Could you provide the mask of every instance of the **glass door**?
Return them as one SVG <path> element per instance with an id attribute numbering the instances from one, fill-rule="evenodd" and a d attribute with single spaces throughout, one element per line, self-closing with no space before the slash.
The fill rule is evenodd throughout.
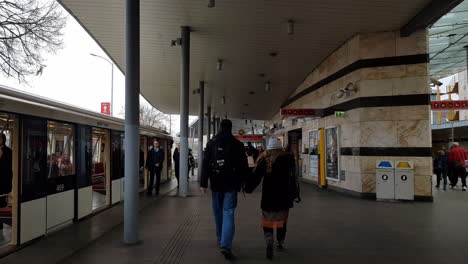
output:
<path id="1" fill-rule="evenodd" d="M 16 244 L 16 228 L 15 219 L 17 207 L 17 196 L 16 185 L 18 173 L 17 167 L 18 161 L 17 157 L 18 149 L 17 139 L 18 131 L 16 127 L 16 121 L 14 115 L 4 113 L 0 113 L 0 252 L 9 245 L 13 245 Z"/>

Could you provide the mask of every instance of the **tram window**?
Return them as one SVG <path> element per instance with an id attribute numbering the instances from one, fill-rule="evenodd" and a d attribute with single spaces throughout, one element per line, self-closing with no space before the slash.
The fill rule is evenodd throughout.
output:
<path id="1" fill-rule="evenodd" d="M 48 178 L 67 176 L 75 174 L 74 145 L 74 129 L 73 125 L 49 121 L 48 124 L 48 133 L 47 154 L 47 158 Z"/>

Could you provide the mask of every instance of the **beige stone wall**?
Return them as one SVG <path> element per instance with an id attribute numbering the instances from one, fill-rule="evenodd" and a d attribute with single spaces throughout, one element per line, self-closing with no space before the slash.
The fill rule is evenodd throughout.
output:
<path id="1" fill-rule="evenodd" d="M 387 148 L 391 147 L 412 148 L 418 147 L 425 148 L 431 148 L 430 105 L 416 105 L 412 106 L 358 108 L 346 112 L 346 116 L 342 118 L 329 116 L 293 127 L 286 127 L 282 132 L 302 127 L 303 133 L 303 142 L 308 144 L 308 131 L 326 127 L 339 126 L 340 134 L 340 148 L 375 148 L 380 147 Z M 322 109 L 338 105 L 354 99 L 367 97 L 388 96 L 388 100 L 395 100 L 394 96 L 424 94 L 429 94 L 429 78 L 428 63 L 419 64 L 366 68 L 354 71 L 337 80 L 314 91 L 290 104 L 286 108 L 309 108 Z M 365 34 L 355 36 L 338 49 L 311 73 L 297 89 L 293 95 L 298 93 L 314 84 L 359 60 L 420 54 L 428 53 L 428 39 L 426 31 L 420 31 L 407 38 L 399 38 L 399 32 L 388 32 Z M 422 196 L 431 196 L 432 157 L 396 157 L 354 156 L 340 155 L 340 169 L 345 172 L 345 181 L 327 181 L 331 185 L 361 193 L 375 193 L 375 164 L 378 159 L 411 160 L 415 162 L 415 194 Z M 358 92 L 339 98 L 336 95 L 339 90 L 345 88 L 348 83 L 358 83 Z M 280 117 L 276 116 L 272 122 L 279 122 Z M 308 165 L 308 161 L 304 159 L 304 164 Z"/>

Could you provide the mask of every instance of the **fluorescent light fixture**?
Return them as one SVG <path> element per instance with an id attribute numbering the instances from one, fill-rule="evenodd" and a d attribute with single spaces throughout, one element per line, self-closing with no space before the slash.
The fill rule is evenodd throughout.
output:
<path id="1" fill-rule="evenodd" d="M 287 31 L 288 35 L 293 35 L 294 33 L 294 27 L 295 23 L 294 20 L 290 19 L 289 21 L 288 19 L 287 26 Z"/>
<path id="2" fill-rule="evenodd" d="M 265 91 L 269 92 L 270 90 L 271 92 L 271 84 L 268 80 L 268 82 L 265 82 Z"/>
<path id="3" fill-rule="evenodd" d="M 208 0 L 208 7 L 211 8 L 215 7 L 215 0 Z"/>
<path id="4" fill-rule="evenodd" d="M 226 104 L 226 97 L 224 96 L 222 96 L 221 101 L 222 106 L 223 105 Z"/>
<path id="5" fill-rule="evenodd" d="M 222 59 L 218 59 L 217 62 L 217 69 L 218 71 L 222 71 L 223 65 L 223 60 Z"/>

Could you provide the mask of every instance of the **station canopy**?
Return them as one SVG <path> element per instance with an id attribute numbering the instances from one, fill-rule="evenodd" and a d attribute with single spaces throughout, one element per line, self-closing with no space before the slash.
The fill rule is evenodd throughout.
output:
<path id="1" fill-rule="evenodd" d="M 220 116 L 265 120 L 269 119 L 278 112 L 281 105 L 306 77 L 327 57 L 355 34 L 362 33 L 399 30 L 432 2 L 428 0 L 362 0 L 358 1 L 342 0 L 216 0 L 214 8 L 208 8 L 208 0 L 141 0 L 141 92 L 152 105 L 166 113 L 179 114 L 179 104 L 181 48 L 171 46 L 171 41 L 180 37 L 180 26 L 190 26 L 192 30 L 191 37 L 190 114 L 198 115 L 198 95 L 191 91 L 198 88 L 200 79 L 206 82 L 206 102 L 212 106 L 213 112 Z M 78 20 L 123 72 L 125 72 L 125 0 L 60 0 L 61 4 Z M 288 23 L 291 19 L 294 25 L 294 34 L 288 35 Z M 217 59 L 223 59 L 222 71 L 217 70 Z M 265 91 L 265 82 L 271 82 L 271 91 Z M 222 104 L 223 95 L 227 100 Z"/>
<path id="2" fill-rule="evenodd" d="M 430 48 L 430 67 L 431 77 L 436 78 L 441 78 L 464 71 L 467 67 L 467 59 L 466 46 L 468 46 L 468 1 L 465 0 L 451 11 L 445 15 L 433 25 L 429 29 L 430 38 L 429 42 Z"/>

